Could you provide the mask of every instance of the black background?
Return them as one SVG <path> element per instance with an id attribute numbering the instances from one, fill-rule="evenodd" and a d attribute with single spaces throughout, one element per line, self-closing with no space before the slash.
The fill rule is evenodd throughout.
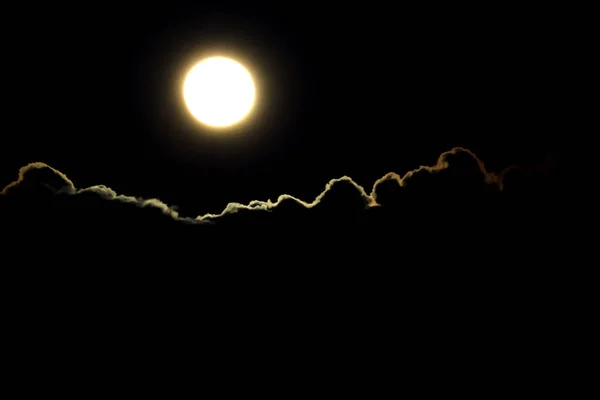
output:
<path id="1" fill-rule="evenodd" d="M 203 385 L 249 393 L 257 388 L 298 392 L 323 384 L 353 392 L 359 385 L 368 394 L 386 385 L 397 391 L 401 367 L 420 377 L 419 389 L 451 390 L 429 377 L 441 375 L 465 389 L 482 385 L 488 391 L 528 382 L 537 391 L 565 381 L 564 369 L 583 364 L 573 361 L 591 291 L 583 287 L 585 271 L 570 248 L 566 214 L 562 148 L 581 127 L 581 71 L 589 54 L 580 15 L 555 6 L 448 5 L 381 3 L 285 3 L 273 5 L 173 2 L 155 4 L 7 5 L 2 14 L 4 126 L 0 144 L 0 179 L 9 184 L 27 162 L 42 161 L 66 174 L 78 188 L 103 184 L 124 195 L 161 199 L 188 217 L 221 211 L 229 202 L 274 199 L 283 192 L 311 201 L 331 178 L 349 175 L 366 188 L 390 170 L 401 174 L 422 164 L 433 165 L 442 152 L 459 145 L 470 149 L 493 171 L 515 164 L 532 169 L 513 174 L 503 193 L 485 183 L 473 159 L 461 154 L 452 159 L 454 167 L 438 175 L 420 174 L 401 190 L 392 182 L 380 191 L 382 207 L 367 210 L 354 189 L 339 184 L 316 209 L 306 210 L 290 201 L 271 213 L 243 212 L 219 219 L 212 225 L 184 225 L 153 210 L 95 196 L 56 194 L 40 183 L 63 181 L 49 170 L 33 171 L 27 181 L 0 199 L 3 242 L 2 268 L 13 374 L 31 383 L 31 376 L 61 376 L 50 383 L 72 390 L 77 384 L 63 381 L 66 373 L 89 391 L 122 384 L 153 392 L 160 385 L 171 395 L 182 385 L 201 381 Z M 203 55 L 223 52 L 243 62 L 256 76 L 260 100 L 252 117 L 223 137 L 212 135 L 193 120 L 183 106 L 180 90 L 184 73 Z"/>

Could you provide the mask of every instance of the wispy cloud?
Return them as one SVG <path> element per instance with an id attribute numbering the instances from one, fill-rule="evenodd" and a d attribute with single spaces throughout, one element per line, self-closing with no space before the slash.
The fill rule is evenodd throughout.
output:
<path id="1" fill-rule="evenodd" d="M 325 186 L 324 190 L 312 201 L 306 201 L 288 194 L 282 194 L 274 201 L 253 200 L 247 204 L 231 202 L 220 213 L 199 215 L 194 218 L 180 216 L 175 207 L 166 204 L 160 200 L 155 198 L 149 199 L 118 194 L 109 187 L 102 185 L 97 185 L 81 189 L 77 189 L 71 180 L 63 173 L 44 163 L 38 162 L 31 163 L 21 168 L 17 180 L 8 184 L 0 193 L 5 196 L 25 182 L 29 173 L 35 170 L 48 170 L 60 178 L 62 184 L 58 187 L 45 186 L 57 194 L 76 195 L 86 193 L 94 193 L 107 200 L 133 204 L 143 208 L 148 207 L 155 208 L 176 220 L 188 223 L 209 223 L 221 217 L 244 210 L 261 211 L 271 211 L 287 200 L 294 201 L 306 208 L 312 208 L 319 204 L 326 195 L 337 183 L 344 182 L 350 183 L 359 193 L 367 208 L 381 206 L 377 201 L 377 192 L 378 186 L 387 181 L 394 181 L 401 187 L 405 186 L 406 182 L 416 174 L 423 173 L 433 174 L 447 169 L 450 165 L 448 158 L 453 155 L 463 153 L 474 159 L 485 183 L 497 186 L 498 190 L 503 190 L 505 176 L 510 170 L 522 168 L 515 166 L 510 166 L 497 173 L 487 170 L 484 164 L 471 150 L 460 147 L 456 147 L 448 151 L 442 153 L 435 164 L 430 166 L 422 165 L 401 175 L 391 171 L 375 181 L 369 193 L 350 177 L 346 176 L 330 180 Z"/>

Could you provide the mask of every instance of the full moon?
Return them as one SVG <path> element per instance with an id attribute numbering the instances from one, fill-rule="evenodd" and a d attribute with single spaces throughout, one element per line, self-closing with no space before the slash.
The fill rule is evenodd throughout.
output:
<path id="1" fill-rule="evenodd" d="M 192 115 L 202 123 L 212 127 L 225 127 L 236 124 L 245 118 L 251 110 L 255 101 L 255 85 L 252 77 L 245 67 L 236 61 L 225 57 L 212 57 L 201 61 L 192 68 L 186 76 L 183 88 L 183 94 L 186 106 Z"/>

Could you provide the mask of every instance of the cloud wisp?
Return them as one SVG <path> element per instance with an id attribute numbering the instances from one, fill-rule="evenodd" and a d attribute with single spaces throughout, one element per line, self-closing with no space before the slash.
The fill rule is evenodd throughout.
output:
<path id="1" fill-rule="evenodd" d="M 430 166 L 422 165 L 401 175 L 394 172 L 387 173 L 375 181 L 369 193 L 350 177 L 346 176 L 330 180 L 325 186 L 324 190 L 313 200 L 309 202 L 303 200 L 289 194 L 281 194 L 276 201 L 266 200 L 267 201 L 254 200 L 247 204 L 231 202 L 220 213 L 199 215 L 194 218 L 180 216 L 175 207 L 166 204 L 158 199 L 148 199 L 118 194 L 110 188 L 104 185 L 97 185 L 81 189 L 77 189 L 71 180 L 63 173 L 44 163 L 38 162 L 31 163 L 23 167 L 19 171 L 18 179 L 4 187 L 0 193 L 5 196 L 25 182 L 29 173 L 36 170 L 48 170 L 61 180 L 60 187 L 44 184 L 44 186 L 56 194 L 76 195 L 86 193 L 94 193 L 107 200 L 118 201 L 135 205 L 144 208 L 149 207 L 159 209 L 162 213 L 182 222 L 200 224 L 213 222 L 221 217 L 244 210 L 259 211 L 271 211 L 287 200 L 294 201 L 306 208 L 312 208 L 319 204 L 326 195 L 337 183 L 344 182 L 350 183 L 359 193 L 367 208 L 381 206 L 377 201 L 377 192 L 378 186 L 387 181 L 394 181 L 401 187 L 405 186 L 407 180 L 419 173 L 428 173 L 433 174 L 447 169 L 450 165 L 448 158 L 453 155 L 463 153 L 474 159 L 485 183 L 495 185 L 499 190 L 503 190 L 505 176 L 510 170 L 522 168 L 515 166 L 510 166 L 497 173 L 487 170 L 484 164 L 471 150 L 460 147 L 456 147 L 441 154 L 434 165 Z"/>

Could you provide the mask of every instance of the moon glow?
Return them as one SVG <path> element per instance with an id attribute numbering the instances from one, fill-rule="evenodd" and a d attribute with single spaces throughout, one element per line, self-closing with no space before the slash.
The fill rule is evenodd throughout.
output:
<path id="1" fill-rule="evenodd" d="M 186 76 L 183 88 L 183 94 L 186 106 L 192 115 L 202 123 L 212 127 L 226 127 L 238 123 L 248 115 L 254 105 L 256 92 L 254 82 L 251 75 L 240 63 L 225 57 L 212 57 L 201 61 L 192 68 Z"/>

